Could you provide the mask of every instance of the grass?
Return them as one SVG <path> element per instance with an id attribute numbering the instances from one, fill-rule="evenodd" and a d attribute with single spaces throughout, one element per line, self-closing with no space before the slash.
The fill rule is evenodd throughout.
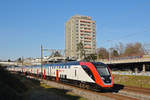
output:
<path id="1" fill-rule="evenodd" d="M 69 90 L 61 89 L 54 88 L 50 86 L 45 84 L 41 84 L 41 87 L 45 88 L 45 90 L 49 92 L 53 92 L 56 93 L 56 94 L 66 98 L 69 100 L 88 100 L 85 98 L 81 97 L 74 94 L 70 91 Z"/>
<path id="2" fill-rule="evenodd" d="M 40 81 L 32 79 L 27 78 L 22 76 L 19 75 L 21 74 L 12 74 L 3 68 L 0 68 L 0 100 L 88 100 L 72 93 L 71 91 L 63 89 L 60 89 L 49 86 L 45 84 L 40 83 Z"/>
<path id="3" fill-rule="evenodd" d="M 128 86 L 133 86 L 145 88 L 150 88 L 150 77 L 148 76 L 140 76 L 126 75 L 115 75 L 117 74 L 113 75 L 114 77 L 114 83 L 116 84 L 120 84 Z"/>
<path id="4" fill-rule="evenodd" d="M 18 76 L 12 74 L 8 72 L 8 71 L 1 67 L 0 70 L 0 88 L 1 86 L 0 93 L 0 100 L 12 100 L 12 99 L 16 100 L 20 100 L 21 98 L 21 94 L 25 92 L 26 90 L 27 92 L 27 88 L 24 83 L 21 82 Z"/>

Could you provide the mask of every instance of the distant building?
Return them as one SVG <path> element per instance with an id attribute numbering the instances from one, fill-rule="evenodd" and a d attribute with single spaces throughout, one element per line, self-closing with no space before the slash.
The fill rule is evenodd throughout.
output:
<path id="1" fill-rule="evenodd" d="M 65 27 L 65 55 L 66 57 L 79 59 L 80 56 L 79 52 L 77 52 L 77 44 L 81 42 L 83 43 L 86 55 L 90 54 L 95 53 L 96 49 L 96 21 L 93 21 L 91 17 L 87 16 L 76 15 L 74 16 L 73 16 L 66 22 Z"/>

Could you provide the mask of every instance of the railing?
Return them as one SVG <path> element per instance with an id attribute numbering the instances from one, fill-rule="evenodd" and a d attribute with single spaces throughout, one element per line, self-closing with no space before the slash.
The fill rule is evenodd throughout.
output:
<path id="1" fill-rule="evenodd" d="M 144 76 L 150 76 L 150 72 L 140 72 L 142 73 L 129 72 L 130 71 L 124 72 L 114 71 L 111 73 L 121 75 L 131 75 Z"/>
<path id="2" fill-rule="evenodd" d="M 112 63 L 126 63 L 139 62 L 150 62 L 150 56 L 143 55 L 145 56 L 138 56 L 126 57 L 122 58 L 124 57 L 120 58 L 116 58 L 106 59 L 100 59 L 96 61 L 98 61 L 103 62 L 109 64 L 110 63 L 114 64 Z"/>

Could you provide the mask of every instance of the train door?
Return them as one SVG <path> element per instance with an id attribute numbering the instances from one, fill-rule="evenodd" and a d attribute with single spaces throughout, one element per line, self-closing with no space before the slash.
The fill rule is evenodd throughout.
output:
<path id="1" fill-rule="evenodd" d="M 52 76 L 52 65 L 50 68 L 50 76 Z"/>
<path id="2" fill-rule="evenodd" d="M 51 76 L 51 67 L 49 67 L 49 76 Z"/>
<path id="3" fill-rule="evenodd" d="M 48 77 L 50 73 L 49 72 L 49 67 L 47 67 L 47 75 Z"/>
<path id="4" fill-rule="evenodd" d="M 46 79 L 46 69 L 44 69 L 44 79 Z"/>
<path id="5" fill-rule="evenodd" d="M 38 75 L 39 73 L 38 68 L 35 68 L 36 72 L 35 74 Z"/>
<path id="6" fill-rule="evenodd" d="M 59 70 L 56 70 L 56 81 L 60 80 L 59 79 Z"/>
<path id="7" fill-rule="evenodd" d="M 77 80 L 78 80 L 78 74 L 77 76 L 78 72 L 78 68 L 76 66 L 73 71 L 74 71 L 74 79 Z"/>

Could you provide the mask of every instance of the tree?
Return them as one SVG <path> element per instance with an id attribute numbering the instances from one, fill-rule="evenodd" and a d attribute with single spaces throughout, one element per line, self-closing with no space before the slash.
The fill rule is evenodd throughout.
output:
<path id="1" fill-rule="evenodd" d="M 95 61 L 97 58 L 96 54 L 90 54 L 89 56 L 85 57 L 85 60 L 88 61 Z"/>
<path id="2" fill-rule="evenodd" d="M 51 54 L 51 58 L 52 56 L 55 57 L 62 57 L 61 53 L 57 51 Z"/>
<path id="3" fill-rule="evenodd" d="M 81 42 L 77 44 L 77 52 L 79 52 L 80 58 L 82 60 L 83 60 L 85 56 L 85 52 L 83 43 Z"/>
<path id="4" fill-rule="evenodd" d="M 114 49 L 113 49 L 111 53 L 111 57 L 118 57 L 119 55 L 118 51 Z"/>
<path id="5" fill-rule="evenodd" d="M 134 44 L 132 43 L 127 44 L 126 48 L 125 49 L 124 56 L 141 56 L 145 54 L 144 49 L 142 46 L 142 44 L 137 42 L 137 43 Z"/>
<path id="6" fill-rule="evenodd" d="M 11 62 L 10 58 L 9 60 L 8 58 L 8 62 Z"/>
<path id="7" fill-rule="evenodd" d="M 125 48 L 123 44 L 124 43 L 119 42 L 119 44 L 115 46 L 115 50 L 118 52 L 118 56 L 120 56 L 120 57 L 124 54 Z"/>
<path id="8" fill-rule="evenodd" d="M 22 62 L 22 61 L 21 57 L 17 59 L 18 62 Z"/>
<path id="9" fill-rule="evenodd" d="M 146 55 L 150 54 L 150 44 L 149 43 L 145 43 L 143 46 L 144 52 Z"/>
<path id="10" fill-rule="evenodd" d="M 106 48 L 102 48 L 104 47 L 100 48 L 99 49 L 97 54 L 99 59 L 108 59 L 109 57 L 109 53 Z"/>

